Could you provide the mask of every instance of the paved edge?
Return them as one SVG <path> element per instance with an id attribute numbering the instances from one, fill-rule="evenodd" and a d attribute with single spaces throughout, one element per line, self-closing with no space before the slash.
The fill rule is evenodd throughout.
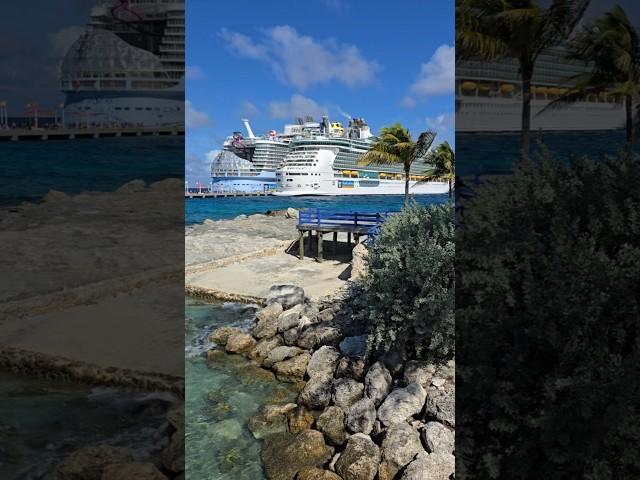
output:
<path id="1" fill-rule="evenodd" d="M 266 305 L 266 298 L 257 297 L 246 295 L 236 294 L 223 292 L 218 290 L 205 288 L 192 285 L 185 285 L 185 294 L 189 296 L 207 301 L 212 301 L 219 300 L 238 303 L 255 304 L 262 306 Z"/>

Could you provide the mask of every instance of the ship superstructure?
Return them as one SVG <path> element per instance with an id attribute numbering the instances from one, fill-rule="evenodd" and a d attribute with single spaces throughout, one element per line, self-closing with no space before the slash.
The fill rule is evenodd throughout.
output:
<path id="1" fill-rule="evenodd" d="M 65 95 L 65 111 L 67 123 L 74 126 L 105 125 L 167 125 L 184 123 L 184 71 L 185 19 L 184 0 L 101 0 L 93 7 L 86 31 L 74 42 L 65 55 L 61 67 L 61 88 Z"/>
<path id="2" fill-rule="evenodd" d="M 538 58 L 532 77 L 531 130 L 604 130 L 622 128 L 624 124 L 624 111 L 622 98 L 612 92 L 604 90 L 567 106 L 543 110 L 551 102 L 567 92 L 571 85 L 569 78 L 589 70 L 589 65 L 566 59 L 567 49 L 561 46 L 546 49 Z M 508 131 L 520 131 L 522 109 L 521 82 L 516 59 L 502 59 L 494 62 L 467 60 L 459 61 L 456 65 L 456 132 Z"/>

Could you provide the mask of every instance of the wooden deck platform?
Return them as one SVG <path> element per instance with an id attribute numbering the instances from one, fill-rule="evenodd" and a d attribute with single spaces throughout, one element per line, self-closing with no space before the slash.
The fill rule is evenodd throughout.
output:
<path id="1" fill-rule="evenodd" d="M 323 262 L 323 248 L 324 234 L 333 233 L 333 254 L 337 252 L 338 232 L 347 233 L 347 244 L 351 246 L 353 237 L 355 244 L 359 243 L 361 236 L 371 236 L 376 234 L 381 224 L 392 214 L 397 212 L 380 212 L 376 213 L 362 212 L 329 212 L 318 208 L 300 210 L 297 228 L 299 232 L 298 248 L 299 258 L 303 259 L 305 255 L 304 246 L 304 237 L 306 232 L 308 241 L 308 247 L 311 252 L 313 246 L 312 239 L 315 230 L 317 249 L 317 261 Z"/>

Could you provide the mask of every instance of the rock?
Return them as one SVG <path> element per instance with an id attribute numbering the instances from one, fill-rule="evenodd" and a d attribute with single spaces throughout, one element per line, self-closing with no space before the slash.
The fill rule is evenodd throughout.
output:
<path id="1" fill-rule="evenodd" d="M 430 384 L 436 369 L 434 365 L 422 361 L 410 360 L 406 362 L 404 368 L 403 381 L 405 385 L 412 383 L 417 383 L 426 389 Z"/>
<path id="2" fill-rule="evenodd" d="M 393 348 L 385 353 L 382 358 L 382 361 L 387 369 L 391 373 L 392 377 L 396 377 L 402 372 L 405 360 L 403 355 L 398 348 Z"/>
<path id="3" fill-rule="evenodd" d="M 328 406 L 331 400 L 331 396 L 333 380 L 332 376 L 314 376 L 306 383 L 299 397 L 299 401 L 308 408 L 314 410 L 321 410 Z"/>
<path id="4" fill-rule="evenodd" d="M 322 467 L 332 456 L 332 451 L 324 442 L 323 434 L 314 430 L 305 430 L 296 436 L 286 435 L 269 437 L 265 443 L 262 452 L 262 457 L 267 477 L 271 480 L 290 480 L 294 479 L 298 471 L 306 467 Z"/>
<path id="5" fill-rule="evenodd" d="M 221 440 L 236 440 L 242 436 L 243 427 L 237 419 L 233 418 L 222 420 L 207 426 L 207 433 L 209 437 Z"/>
<path id="6" fill-rule="evenodd" d="M 314 349 L 324 345 L 328 345 L 335 346 L 339 344 L 340 340 L 340 332 L 334 327 L 319 324 L 317 325 L 312 325 L 304 329 L 300 334 L 297 340 L 297 345 L 302 348 L 309 349 Z"/>
<path id="7" fill-rule="evenodd" d="M 266 300 L 268 305 L 276 302 L 281 304 L 283 308 L 287 309 L 299 304 L 303 304 L 305 300 L 305 295 L 304 290 L 300 287 L 292 285 L 275 285 L 271 286 Z"/>
<path id="8" fill-rule="evenodd" d="M 253 349 L 249 351 L 248 356 L 251 359 L 256 361 L 260 363 L 264 361 L 268 356 L 271 351 L 276 348 L 283 345 L 284 341 L 281 336 L 277 335 L 273 337 L 268 339 L 265 338 L 259 341 Z"/>
<path id="9" fill-rule="evenodd" d="M 307 374 L 311 378 L 319 376 L 324 377 L 332 377 L 338 360 L 341 354 L 333 347 L 329 346 L 323 346 L 314 352 L 307 367 Z"/>
<path id="10" fill-rule="evenodd" d="M 367 268 L 368 264 L 368 252 L 366 246 L 362 243 L 358 243 L 352 250 L 352 260 L 351 279 L 356 279 L 360 278 Z"/>
<path id="11" fill-rule="evenodd" d="M 273 337 L 277 334 L 278 330 L 278 316 L 275 317 L 269 316 L 261 320 L 258 320 L 257 324 L 252 328 L 251 332 L 253 336 L 259 339 L 265 338 L 269 338 Z"/>
<path id="12" fill-rule="evenodd" d="M 333 403 L 343 409 L 346 410 L 352 405 L 363 397 L 364 389 L 364 385 L 350 378 L 342 378 L 334 380 L 333 385 L 332 399 Z"/>
<path id="13" fill-rule="evenodd" d="M 304 304 L 298 304 L 291 308 L 282 312 L 278 318 L 278 331 L 283 332 L 292 328 L 298 327 L 300 318 L 303 310 L 304 310 Z"/>
<path id="14" fill-rule="evenodd" d="M 455 458 L 452 454 L 438 453 L 429 454 L 425 452 L 418 455 L 414 461 L 407 466 L 400 480 L 449 480 L 453 475 L 455 471 Z"/>
<path id="15" fill-rule="evenodd" d="M 296 345 L 299 334 L 299 328 L 293 328 L 288 330 L 283 333 L 283 337 L 286 345 L 292 346 Z"/>
<path id="16" fill-rule="evenodd" d="M 144 191 L 146 188 L 146 182 L 140 179 L 136 179 L 128 182 L 119 187 L 116 191 L 118 193 L 130 193 Z"/>
<path id="17" fill-rule="evenodd" d="M 379 406 L 391 390 L 392 378 L 390 373 L 382 362 L 378 361 L 371 366 L 368 371 L 365 378 L 365 393 L 367 397 L 371 399 L 376 406 Z"/>
<path id="18" fill-rule="evenodd" d="M 294 434 L 300 433 L 304 430 L 310 429 L 314 422 L 314 418 L 304 407 L 298 406 L 296 409 L 289 411 L 287 416 L 288 420 L 289 431 Z"/>
<path id="19" fill-rule="evenodd" d="M 329 322 L 334 319 L 335 314 L 334 310 L 331 308 L 326 308 L 326 309 L 319 311 L 317 315 L 317 320 L 320 322 Z"/>
<path id="20" fill-rule="evenodd" d="M 303 467 L 298 473 L 295 480 L 342 480 L 342 478 L 335 473 L 330 471 L 315 467 Z"/>
<path id="21" fill-rule="evenodd" d="M 278 379 L 282 381 L 287 381 L 294 382 L 299 380 L 303 380 L 307 365 L 311 356 L 309 353 L 305 352 L 287 360 L 275 363 L 272 367 Z"/>
<path id="22" fill-rule="evenodd" d="M 286 211 L 286 218 L 293 218 L 298 219 L 299 217 L 299 212 L 297 209 L 289 207 Z"/>
<path id="23" fill-rule="evenodd" d="M 287 429 L 288 413 L 296 409 L 297 405 L 293 403 L 289 403 L 284 405 L 264 405 L 255 415 L 249 419 L 248 428 L 256 439 L 264 438 L 265 436 L 280 432 L 285 432 Z"/>
<path id="24" fill-rule="evenodd" d="M 337 453 L 332 457 L 332 458 L 329 465 L 329 469 L 330 471 L 335 472 L 335 465 L 341 455 L 341 452 Z"/>
<path id="25" fill-rule="evenodd" d="M 374 403 L 369 398 L 365 397 L 352 405 L 346 412 L 345 424 L 348 430 L 354 433 L 363 433 L 368 434 L 372 431 L 376 418 L 376 411 Z"/>
<path id="26" fill-rule="evenodd" d="M 338 362 L 334 374 L 335 378 L 351 378 L 357 381 L 362 381 L 365 373 L 365 364 L 363 360 L 359 358 L 345 357 L 341 357 Z"/>
<path id="27" fill-rule="evenodd" d="M 367 342 L 367 335 L 360 335 L 358 336 L 346 337 L 340 342 L 339 347 L 341 353 L 346 356 L 357 357 L 364 357 L 366 352 Z"/>
<path id="28" fill-rule="evenodd" d="M 160 459 L 163 467 L 167 470 L 174 473 L 183 472 L 185 469 L 185 450 L 184 446 L 185 432 L 184 427 L 177 429 L 171 436 L 171 439 L 169 445 L 161 451 Z"/>
<path id="29" fill-rule="evenodd" d="M 374 421 L 374 426 L 372 430 L 371 435 L 374 437 L 376 437 L 385 431 L 385 429 L 379 420 L 376 419 L 375 423 Z"/>
<path id="30" fill-rule="evenodd" d="M 310 318 L 305 315 L 304 315 L 299 318 L 297 326 L 295 327 L 297 330 L 301 330 L 310 325 L 314 323 Z"/>
<path id="31" fill-rule="evenodd" d="M 304 313 L 303 311 L 303 316 L 305 316 L 309 318 L 311 323 L 313 323 L 317 322 L 317 316 L 320 310 L 318 305 L 317 302 L 309 301 L 305 306 Z"/>
<path id="32" fill-rule="evenodd" d="M 381 461 L 378 480 L 393 480 L 398 472 L 411 462 L 418 453 L 424 452 L 420 439 L 420 435 L 408 423 L 399 423 L 393 425 L 387 429 L 381 448 L 382 452 Z"/>
<path id="33" fill-rule="evenodd" d="M 455 445 L 455 432 L 442 424 L 437 422 L 428 422 L 422 431 L 422 436 L 429 452 L 432 453 L 453 453 Z"/>
<path id="34" fill-rule="evenodd" d="M 444 390 L 430 389 L 429 390 L 427 395 L 425 408 L 427 417 L 435 419 L 440 422 L 455 428 L 455 388 L 449 388 Z"/>
<path id="35" fill-rule="evenodd" d="M 303 350 L 297 347 L 291 346 L 279 346 L 270 351 L 267 357 L 263 361 L 263 365 L 266 367 L 270 367 L 277 362 L 281 362 L 289 358 L 297 356 L 303 352 Z"/>
<path id="36" fill-rule="evenodd" d="M 345 480 L 374 480 L 378 469 L 378 465 L 380 461 L 380 451 L 378 446 L 366 435 L 358 433 L 349 438 L 344 451 L 336 463 L 336 472 Z"/>
<path id="37" fill-rule="evenodd" d="M 216 348 L 207 351 L 207 360 L 211 362 L 218 361 L 222 359 L 227 355 L 223 350 Z"/>
<path id="38" fill-rule="evenodd" d="M 154 464 L 150 463 L 121 463 L 119 464 L 112 464 L 108 465 L 104 468 L 101 480 L 128 480 L 132 479 L 141 480 L 167 480 L 167 477 L 160 472 Z"/>
<path id="39" fill-rule="evenodd" d="M 256 313 L 256 318 L 257 322 L 268 320 L 273 320 L 278 318 L 283 311 L 283 306 L 278 302 L 274 301 L 265 307 L 260 310 Z"/>
<path id="40" fill-rule="evenodd" d="M 106 445 L 93 445 L 83 447 L 75 451 L 61 464 L 57 467 L 57 480 L 77 480 L 81 479 L 92 480 L 101 480 L 102 475 L 106 466 L 110 464 L 129 463 L 133 461 L 133 457 L 128 449 L 121 447 L 114 447 Z"/>
<path id="41" fill-rule="evenodd" d="M 391 392 L 384 401 L 378 410 L 378 418 L 385 426 L 389 426 L 395 423 L 403 422 L 412 416 L 420 413 L 423 407 L 426 396 L 426 392 L 419 384 L 413 383 L 404 388 L 397 389 Z"/>
<path id="42" fill-rule="evenodd" d="M 219 345 L 224 346 L 227 342 L 229 337 L 236 334 L 243 333 L 241 329 L 237 327 L 232 327 L 226 326 L 215 329 L 208 337 L 209 341 L 214 342 Z"/>
<path id="43" fill-rule="evenodd" d="M 447 381 L 443 378 L 438 377 L 434 377 L 431 382 L 431 385 L 436 386 L 434 387 L 440 388 L 444 386 L 446 382 Z"/>
<path id="44" fill-rule="evenodd" d="M 324 434 L 327 441 L 332 445 L 339 447 L 343 445 L 348 436 L 344 424 L 345 415 L 342 409 L 336 406 L 331 406 L 326 408 L 316 421 L 316 428 Z"/>
<path id="45" fill-rule="evenodd" d="M 244 333 L 239 333 L 230 336 L 227 341 L 225 346 L 225 350 L 230 353 L 242 353 L 246 352 L 250 350 L 256 345 L 256 341 L 251 335 Z"/>

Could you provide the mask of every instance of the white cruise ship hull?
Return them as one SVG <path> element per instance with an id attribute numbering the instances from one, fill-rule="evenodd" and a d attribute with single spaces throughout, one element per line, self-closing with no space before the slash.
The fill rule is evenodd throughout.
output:
<path id="1" fill-rule="evenodd" d="M 404 181 L 388 180 L 380 180 L 379 186 L 359 186 L 359 180 L 354 179 L 347 181 L 353 185 L 348 186 L 344 186 L 341 181 L 330 182 L 326 185 L 318 185 L 318 187 L 284 187 L 275 191 L 273 194 L 277 196 L 333 196 L 356 195 L 404 195 L 405 191 L 405 186 Z M 414 182 L 410 182 L 410 194 L 422 195 L 429 194 L 444 194 L 448 193 L 448 186 L 447 182 L 426 182 L 422 183 Z"/>

